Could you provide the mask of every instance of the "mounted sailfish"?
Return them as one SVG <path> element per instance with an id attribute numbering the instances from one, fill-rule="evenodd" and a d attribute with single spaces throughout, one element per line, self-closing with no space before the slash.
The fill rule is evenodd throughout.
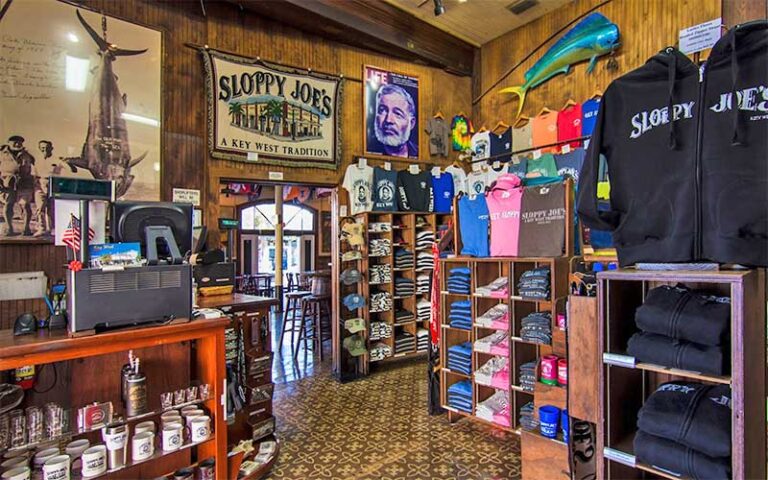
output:
<path id="1" fill-rule="evenodd" d="M 521 86 L 510 87 L 502 89 L 499 93 L 510 93 L 519 96 L 517 118 L 521 113 L 527 92 L 532 89 L 547 81 L 555 75 L 568 73 L 571 66 L 582 61 L 591 60 L 586 72 L 591 73 L 594 69 L 598 57 L 609 53 L 618 47 L 619 33 L 618 26 L 599 13 L 592 13 L 582 20 L 555 43 L 524 75 L 525 83 Z"/>
<path id="2" fill-rule="evenodd" d="M 103 37 L 99 35 L 85 20 L 78 10 L 76 14 L 80 22 L 99 48 L 100 64 L 93 71 L 95 81 L 89 106 L 89 121 L 87 133 L 80 158 L 67 160 L 71 167 L 79 167 L 90 171 L 94 178 L 115 181 L 116 196 L 121 197 L 127 192 L 135 177 L 129 171 L 145 158 L 147 152 L 135 159 L 131 159 L 126 122 L 123 116 L 127 102 L 126 94 L 121 95 L 117 83 L 117 77 L 113 72 L 113 63 L 117 57 L 139 55 L 148 50 L 131 50 L 121 49 L 106 41 L 106 17 L 102 18 Z"/>

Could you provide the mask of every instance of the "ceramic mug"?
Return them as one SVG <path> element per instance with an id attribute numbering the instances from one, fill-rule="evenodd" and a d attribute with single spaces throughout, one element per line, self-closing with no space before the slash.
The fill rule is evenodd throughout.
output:
<path id="1" fill-rule="evenodd" d="M 194 408 L 195 409 L 185 410 L 187 411 L 182 410 L 182 416 L 186 418 L 188 418 L 191 416 L 204 415 L 205 413 L 202 409 Z"/>
<path id="2" fill-rule="evenodd" d="M 30 480 L 31 476 L 31 472 L 29 467 L 23 466 L 19 467 L 13 468 L 4 472 L 0 476 L 1 480 Z"/>
<path id="3" fill-rule="evenodd" d="M 155 423 L 152 421 L 146 421 L 137 424 L 134 429 L 135 434 L 146 432 L 150 432 L 155 433 L 156 429 Z"/>
<path id="4" fill-rule="evenodd" d="M 198 406 L 196 405 L 189 405 L 182 408 L 181 409 L 181 415 L 184 416 L 185 416 L 186 412 L 193 411 L 198 409 Z"/>
<path id="5" fill-rule="evenodd" d="M 51 458 L 60 454 L 59 448 L 55 447 L 42 450 L 36 453 L 33 458 L 33 467 L 38 470 L 42 468 L 46 461 Z"/>
<path id="6" fill-rule="evenodd" d="M 190 423 L 190 436 L 192 442 L 201 442 L 208 439 L 210 436 L 210 417 L 206 416 L 195 416 Z"/>
<path id="7" fill-rule="evenodd" d="M 25 456 L 19 456 L 10 458 L 0 463 L 0 470 L 3 471 L 15 468 L 27 466 L 29 465 L 29 458 Z"/>
<path id="8" fill-rule="evenodd" d="M 132 441 L 132 459 L 135 461 L 144 460 L 150 457 L 154 454 L 154 433 L 150 431 L 146 431 L 144 432 L 140 432 L 133 436 Z"/>
<path id="9" fill-rule="evenodd" d="M 177 416 L 172 416 L 160 419 L 162 420 L 162 426 L 165 427 L 166 425 L 177 424 L 180 426 L 183 425 L 183 421 L 181 416 L 175 415 Z"/>
<path id="10" fill-rule="evenodd" d="M 69 455 L 57 455 L 47 460 L 43 466 L 43 480 L 70 480 L 70 459 Z"/>
<path id="11" fill-rule="evenodd" d="M 107 451 L 106 446 L 101 444 L 89 448 L 84 451 L 82 455 L 82 473 L 83 477 L 91 477 L 99 475 L 105 472 L 107 468 Z"/>
<path id="12" fill-rule="evenodd" d="M 182 441 L 182 425 L 173 423 L 173 424 L 164 426 L 162 432 L 162 447 L 163 451 L 171 451 L 176 450 L 181 447 Z"/>
<path id="13" fill-rule="evenodd" d="M 168 417 L 173 417 L 180 416 L 179 411 L 174 409 L 175 410 L 169 410 L 160 415 L 161 420 L 163 420 Z"/>
<path id="14" fill-rule="evenodd" d="M 65 449 L 65 453 L 70 456 L 72 462 L 71 467 L 73 472 L 80 472 L 82 463 L 81 458 L 82 454 L 90 445 L 89 440 L 85 439 L 79 439 L 68 443 Z"/>

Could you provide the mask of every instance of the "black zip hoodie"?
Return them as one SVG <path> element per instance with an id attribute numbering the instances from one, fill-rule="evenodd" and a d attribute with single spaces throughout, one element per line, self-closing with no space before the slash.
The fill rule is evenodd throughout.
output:
<path id="1" fill-rule="evenodd" d="M 615 80 L 606 90 L 580 178 L 578 213 L 588 227 L 612 231 L 621 266 L 641 262 L 675 262 L 708 261 L 768 267 L 768 21 L 761 20 L 734 27 L 716 43 L 706 64 L 700 69 L 686 56 L 671 46 L 648 60 L 645 65 Z M 611 211 L 597 211 L 596 190 L 600 154 L 606 157 L 611 186 Z M 729 108 L 734 91 L 739 101 L 739 110 Z"/>

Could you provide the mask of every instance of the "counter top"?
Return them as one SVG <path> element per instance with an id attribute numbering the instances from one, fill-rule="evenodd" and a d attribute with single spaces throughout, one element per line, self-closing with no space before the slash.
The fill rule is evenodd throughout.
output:
<path id="1" fill-rule="evenodd" d="M 236 293 L 231 294 L 210 296 L 205 296 L 199 295 L 197 299 L 198 306 L 201 308 L 210 308 L 233 307 L 249 305 L 262 305 L 267 306 L 276 305 L 279 303 L 277 299 L 270 297 L 259 296 Z"/>

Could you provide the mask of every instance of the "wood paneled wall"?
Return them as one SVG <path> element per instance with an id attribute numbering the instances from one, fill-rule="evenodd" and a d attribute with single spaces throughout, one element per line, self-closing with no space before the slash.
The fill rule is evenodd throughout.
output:
<path id="1" fill-rule="evenodd" d="M 568 75 L 559 75 L 527 93 L 523 114 L 533 118 L 545 106 L 559 111 L 570 97 L 580 103 L 591 97 L 597 89 L 604 90 L 612 80 L 640 66 L 651 56 L 666 46 L 676 44 L 679 29 L 721 17 L 721 0 L 613 0 L 597 10 L 619 26 L 621 45 L 615 56 L 619 66 L 617 71 L 606 71 L 607 56 L 600 58 L 593 73 L 586 74 L 587 62 L 574 66 Z M 603 2 L 602 0 L 577 0 L 482 46 L 478 70 L 473 95 L 474 100 L 534 49 L 569 22 Z M 517 99 L 507 94 L 497 93 L 501 88 L 523 84 L 525 73 L 561 35 L 547 43 L 474 106 L 474 123 L 476 128 L 485 123 L 490 129 L 499 119 L 511 124 L 517 110 Z M 746 0 L 740 3 L 751 3 L 756 0 Z"/>

